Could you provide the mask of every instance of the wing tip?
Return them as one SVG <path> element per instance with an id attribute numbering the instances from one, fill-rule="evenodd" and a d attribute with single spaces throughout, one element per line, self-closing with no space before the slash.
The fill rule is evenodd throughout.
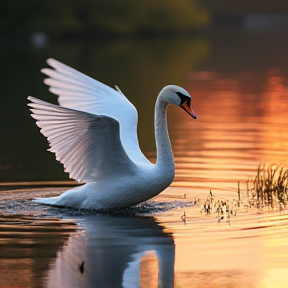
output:
<path id="1" fill-rule="evenodd" d="M 51 83 L 50 79 L 52 78 L 45 78 L 43 81 L 43 83 L 47 85 L 48 86 L 50 86 L 50 81 Z M 46 73 L 42 72 L 43 69 L 41 69 L 41 71 L 43 74 L 48 75 Z"/>
<path id="2" fill-rule="evenodd" d="M 28 96 L 27 99 L 28 100 L 32 102 L 32 103 L 29 102 L 28 105 L 33 103 L 36 103 L 39 102 L 37 103 L 41 102 L 45 102 L 32 96 Z"/>
<path id="3" fill-rule="evenodd" d="M 47 59 L 46 62 L 49 66 L 51 66 L 55 63 L 60 62 L 55 59 L 51 57 Z"/>
<path id="4" fill-rule="evenodd" d="M 56 70 L 56 69 L 55 65 L 60 64 L 62 63 L 57 60 L 51 57 L 49 58 L 48 59 L 47 57 L 46 62 L 48 65 Z M 53 69 L 47 68 L 43 68 L 39 70 L 41 71 L 40 72 L 46 75 L 48 74 L 46 73 L 50 71 Z"/>
<path id="5" fill-rule="evenodd" d="M 115 87 L 116 91 L 120 93 L 122 95 L 126 97 L 117 85 L 115 85 Z"/>
<path id="6" fill-rule="evenodd" d="M 31 101 L 26 104 L 29 106 L 36 102 L 37 100 L 38 99 L 32 96 L 28 96 L 27 99 L 29 101 Z"/>
<path id="7" fill-rule="evenodd" d="M 47 75 L 47 73 L 52 69 L 48 68 L 41 68 L 40 71 L 41 73 Z"/>

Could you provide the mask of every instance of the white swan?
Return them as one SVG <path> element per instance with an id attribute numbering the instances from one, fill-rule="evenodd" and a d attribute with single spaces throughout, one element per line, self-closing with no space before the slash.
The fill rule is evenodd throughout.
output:
<path id="1" fill-rule="evenodd" d="M 60 106 L 51 104 L 29 96 L 32 117 L 37 120 L 36 124 L 41 128 L 41 133 L 48 139 L 50 147 L 49 151 L 54 152 L 57 160 L 63 164 L 70 177 L 80 182 L 85 181 L 84 185 L 69 190 L 57 197 L 35 199 L 36 202 L 44 204 L 89 209 L 111 209 L 132 206 L 156 196 L 172 183 L 175 171 L 174 161 L 167 129 L 167 105 L 172 104 L 179 106 L 196 120 L 196 115 L 190 107 L 191 97 L 187 91 L 180 87 L 172 85 L 164 87 L 158 96 L 155 109 L 155 133 L 157 153 L 157 159 L 156 164 L 152 164 L 142 153 L 139 147 L 137 135 L 137 111 L 117 86 L 117 91 L 101 83 L 54 59 L 48 59 L 47 63 L 55 69 L 45 68 L 40 71 L 50 77 L 43 82 L 50 86 L 50 91 L 59 96 L 58 101 Z"/>

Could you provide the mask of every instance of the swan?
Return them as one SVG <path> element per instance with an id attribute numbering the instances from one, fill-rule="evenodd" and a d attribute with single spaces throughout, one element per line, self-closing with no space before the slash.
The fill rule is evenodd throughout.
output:
<path id="1" fill-rule="evenodd" d="M 65 172 L 69 172 L 69 177 L 86 184 L 71 189 L 56 197 L 34 199 L 35 202 L 42 204 L 95 210 L 125 208 L 145 201 L 157 195 L 170 185 L 174 179 L 175 169 L 174 160 L 167 128 L 167 105 L 172 104 L 180 107 L 196 120 L 197 116 L 190 107 L 191 97 L 185 89 L 175 85 L 165 86 L 160 92 L 157 98 L 155 108 L 155 133 L 157 156 L 156 164 L 151 163 L 140 151 L 137 134 L 137 122 L 138 114 L 135 108 L 116 85 L 116 90 L 50 57 L 46 63 L 51 67 L 42 69 L 41 72 L 49 77 L 44 80 L 45 84 L 49 86 L 49 91 L 58 96 L 59 105 L 54 105 L 30 96 L 28 105 L 40 131 L 47 138 L 50 147 L 48 151 L 55 153 L 56 159 L 64 165 Z"/>

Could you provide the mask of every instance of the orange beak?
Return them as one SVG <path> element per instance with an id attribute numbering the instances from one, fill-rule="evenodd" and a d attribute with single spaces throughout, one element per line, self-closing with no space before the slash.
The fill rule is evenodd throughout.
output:
<path id="1" fill-rule="evenodd" d="M 187 101 L 185 101 L 180 107 L 183 109 L 191 116 L 195 119 L 197 119 L 197 117 L 193 110 L 187 105 Z"/>

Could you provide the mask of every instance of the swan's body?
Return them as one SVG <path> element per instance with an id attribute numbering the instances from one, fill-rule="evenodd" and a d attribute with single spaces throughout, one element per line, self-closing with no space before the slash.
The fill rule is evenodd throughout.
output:
<path id="1" fill-rule="evenodd" d="M 196 116 L 190 107 L 191 95 L 181 87 L 171 85 L 164 87 L 158 96 L 155 109 L 155 133 L 157 152 L 157 161 L 154 165 L 144 156 L 139 147 L 137 135 L 137 112 L 135 108 L 117 87 L 117 91 L 53 59 L 48 59 L 48 64 L 56 70 L 43 68 L 42 72 L 50 77 L 44 81 L 49 86 L 52 93 L 59 95 L 58 101 L 61 106 L 51 104 L 32 97 L 27 97 L 32 103 L 27 104 L 32 108 L 32 117 L 36 119 L 43 135 L 47 137 L 50 145 L 50 151 L 56 153 L 56 159 L 63 164 L 70 177 L 78 181 L 85 181 L 86 184 L 67 191 L 58 197 L 46 198 L 36 198 L 36 202 L 44 204 L 90 209 L 110 209 L 126 207 L 137 204 L 157 195 L 173 182 L 175 167 L 167 127 L 167 105 L 174 104 L 181 107 L 195 119 Z"/>

